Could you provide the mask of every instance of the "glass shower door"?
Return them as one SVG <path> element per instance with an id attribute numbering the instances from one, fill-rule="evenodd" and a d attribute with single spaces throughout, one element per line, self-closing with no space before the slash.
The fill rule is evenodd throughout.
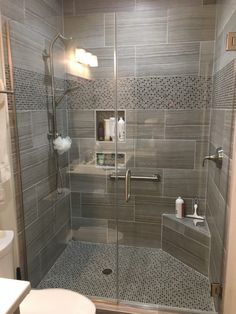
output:
<path id="1" fill-rule="evenodd" d="M 207 169 L 202 167 L 202 160 L 208 150 L 210 116 L 209 112 L 211 83 L 210 61 L 202 65 L 201 73 L 198 72 L 199 58 L 199 45 L 194 43 L 176 42 L 171 38 L 170 44 L 166 35 L 166 10 L 158 9 L 159 4 L 151 10 L 140 1 L 135 11 L 117 12 L 115 22 L 116 34 L 117 78 L 117 114 L 121 124 L 117 121 L 118 136 L 123 119 L 125 123 L 125 138 L 117 138 L 117 186 L 116 190 L 117 222 L 113 222 L 112 228 L 117 228 L 118 252 L 118 296 L 119 302 L 158 307 L 192 308 L 198 310 L 213 310 L 213 305 L 209 290 L 210 235 L 206 219 L 195 226 L 192 219 L 175 219 L 175 201 L 178 196 L 184 197 L 186 215 L 193 214 L 193 205 L 197 203 L 199 216 L 205 215 L 206 185 Z M 195 11 L 197 16 L 203 14 L 202 8 L 180 6 L 175 10 L 168 1 L 171 7 L 167 14 L 173 14 L 172 19 L 183 10 L 188 19 Z M 118 156 L 124 154 L 124 166 L 119 165 Z M 180 22 L 180 32 L 188 34 Z M 213 14 L 209 7 L 208 15 Z"/>

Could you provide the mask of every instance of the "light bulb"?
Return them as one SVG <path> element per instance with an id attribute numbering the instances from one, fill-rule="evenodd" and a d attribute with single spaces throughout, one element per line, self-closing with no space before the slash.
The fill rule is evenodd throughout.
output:
<path id="1" fill-rule="evenodd" d="M 92 67 L 98 67 L 98 61 L 97 56 L 93 55 L 91 55 L 90 60 L 89 66 L 90 65 Z"/>
<path id="2" fill-rule="evenodd" d="M 84 63 L 86 52 L 84 49 L 76 49 L 75 52 L 75 57 L 76 61 L 80 63 Z"/>
<path id="3" fill-rule="evenodd" d="M 86 52 L 85 54 L 84 63 L 87 65 L 89 65 L 91 61 L 92 54 L 90 52 Z"/>

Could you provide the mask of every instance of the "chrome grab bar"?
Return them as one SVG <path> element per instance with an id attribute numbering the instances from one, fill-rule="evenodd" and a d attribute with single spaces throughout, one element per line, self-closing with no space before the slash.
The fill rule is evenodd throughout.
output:
<path id="1" fill-rule="evenodd" d="M 129 179 L 136 180 L 142 180 L 153 181 L 160 182 L 161 180 L 161 176 L 159 174 L 155 174 L 151 176 L 139 176 L 131 175 L 131 178 Z M 109 176 L 111 180 L 120 179 L 126 179 L 126 175 L 120 175 L 110 174 L 110 176 Z"/>
<path id="2" fill-rule="evenodd" d="M 130 199 L 131 195 L 131 170 L 129 169 L 127 169 L 125 177 L 125 199 L 127 203 Z"/>
<path id="3" fill-rule="evenodd" d="M 1 92 L 0 90 L 0 94 L 14 94 L 14 91 L 8 90 L 2 90 Z"/>

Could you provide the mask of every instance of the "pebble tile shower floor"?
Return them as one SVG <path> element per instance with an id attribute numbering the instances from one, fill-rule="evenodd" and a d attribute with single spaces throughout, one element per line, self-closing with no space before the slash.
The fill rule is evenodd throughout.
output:
<path id="1" fill-rule="evenodd" d="M 119 246 L 119 299 L 124 300 L 163 305 L 167 306 L 210 311 L 214 310 L 213 304 L 210 294 L 209 282 L 207 278 L 160 249 Z M 37 288 L 61 288 L 70 289 L 87 295 L 112 299 L 116 299 L 116 246 L 111 244 L 98 244 L 75 241 L 72 240 L 53 266 L 39 284 Z M 112 269 L 112 273 L 108 275 L 103 274 L 102 271 L 107 268 Z"/>

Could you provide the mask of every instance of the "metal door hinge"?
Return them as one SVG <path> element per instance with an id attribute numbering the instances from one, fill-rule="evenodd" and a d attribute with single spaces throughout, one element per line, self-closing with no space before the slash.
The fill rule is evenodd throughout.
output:
<path id="1" fill-rule="evenodd" d="M 223 288 L 221 284 L 219 283 L 211 283 L 211 296 L 214 297 L 220 297 L 222 296 Z"/>
<path id="2" fill-rule="evenodd" d="M 230 32 L 227 34 L 226 41 L 226 51 L 236 51 L 236 32 Z"/>

